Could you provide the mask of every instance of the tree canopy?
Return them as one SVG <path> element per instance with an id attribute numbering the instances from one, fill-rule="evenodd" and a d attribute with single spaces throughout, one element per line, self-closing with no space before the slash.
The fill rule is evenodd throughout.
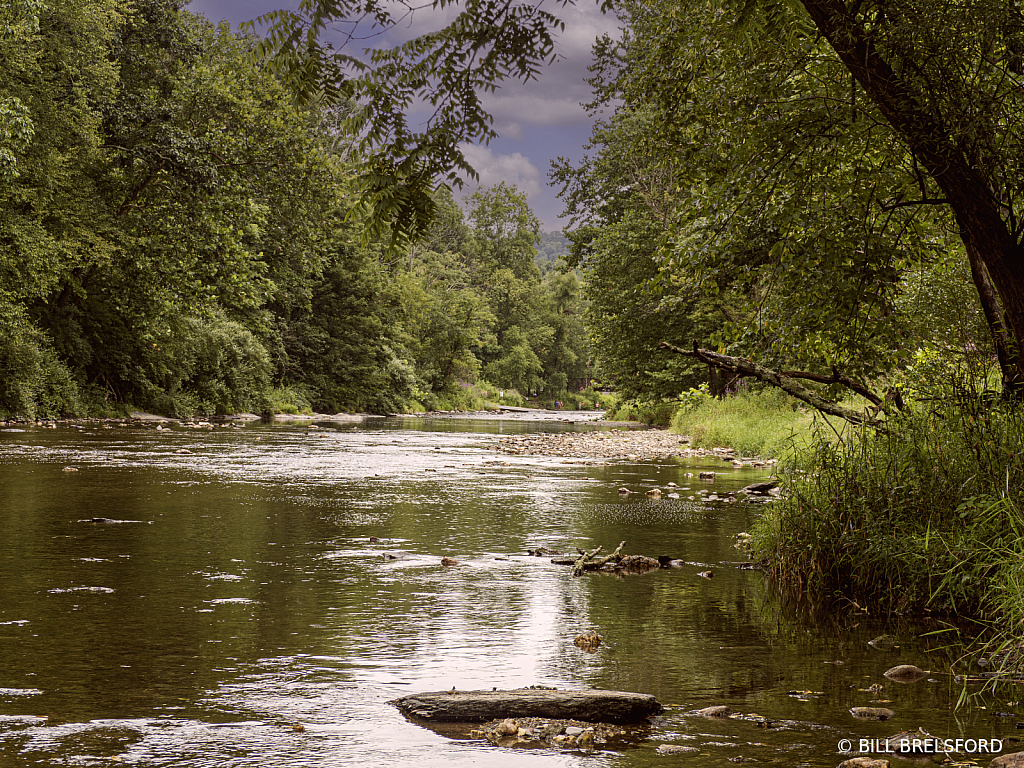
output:
<path id="1" fill-rule="evenodd" d="M 988 348 L 998 355 L 1005 392 L 1020 389 L 1020 292 L 1024 281 L 1017 208 L 1021 129 L 1017 100 L 1019 10 L 1001 3 L 881 1 L 729 2 L 678 0 L 662 3 L 623 3 L 619 8 L 627 30 L 622 41 L 606 39 L 598 46 L 594 82 L 597 104 L 612 106 L 616 113 L 595 131 L 596 154 L 574 170 L 564 163 L 554 173 L 580 226 L 576 250 L 584 269 L 599 274 L 601 240 L 621 231 L 628 211 L 654 224 L 657 269 L 642 282 L 659 307 L 672 305 L 678 288 L 696 289 L 721 317 L 719 331 L 704 339 L 784 369 L 796 367 L 817 381 L 866 381 L 906 363 L 921 339 L 910 332 L 921 327 L 911 313 L 924 274 L 949 274 L 958 261 L 967 264 L 976 290 L 974 304 L 988 331 L 960 338 L 958 350 Z"/>

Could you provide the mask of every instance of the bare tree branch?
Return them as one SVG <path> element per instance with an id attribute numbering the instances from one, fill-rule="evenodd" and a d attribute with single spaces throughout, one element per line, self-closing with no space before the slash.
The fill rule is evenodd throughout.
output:
<path id="1" fill-rule="evenodd" d="M 836 416 L 856 425 L 866 425 L 881 428 L 881 423 L 875 418 L 870 417 L 867 412 L 859 412 L 841 406 L 824 398 L 801 384 L 797 379 L 802 378 L 819 381 L 818 375 L 795 372 L 781 373 L 764 367 L 748 359 L 721 354 L 699 348 L 695 342 L 692 350 L 685 350 L 662 340 L 659 348 L 699 360 L 712 366 L 738 374 L 754 378 L 777 387 L 799 400 L 826 414 Z M 834 371 L 833 376 L 843 377 L 833 382 L 829 377 L 820 377 L 825 383 L 845 383 L 853 381 Z M 883 404 L 876 394 L 869 398 L 879 407 L 874 410 L 879 411 Z M 866 387 L 859 385 L 866 391 Z"/>

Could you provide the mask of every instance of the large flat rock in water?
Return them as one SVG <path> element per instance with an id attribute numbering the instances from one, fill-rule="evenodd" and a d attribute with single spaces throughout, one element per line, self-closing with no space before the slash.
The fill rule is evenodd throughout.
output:
<path id="1" fill-rule="evenodd" d="M 630 692 L 530 689 L 483 691 L 452 691 L 421 693 L 403 697 L 392 702 L 407 716 L 439 722 L 482 722 L 499 718 L 536 717 L 614 723 L 638 723 L 664 710 L 661 704 L 651 695 Z"/>

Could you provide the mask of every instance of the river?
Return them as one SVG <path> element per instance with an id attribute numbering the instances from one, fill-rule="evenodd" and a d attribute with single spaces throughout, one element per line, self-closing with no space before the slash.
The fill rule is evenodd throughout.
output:
<path id="1" fill-rule="evenodd" d="M 607 427 L 551 421 L 390 418 L 351 424 L 251 424 L 202 430 L 141 424 L 0 430 L 0 766 L 439 766 L 637 767 L 676 764 L 731 767 L 744 757 L 755 765 L 830 767 L 858 753 L 860 741 L 920 728 L 943 738 L 1004 739 L 1004 751 L 1018 751 L 1021 717 L 1010 690 L 955 710 L 959 689 L 948 670 L 960 652 L 943 622 L 867 616 L 850 606 L 810 617 L 783 606 L 733 543 L 763 507 L 702 501 L 694 473 L 713 468 L 718 495 L 766 477 L 764 470 L 734 468 L 714 458 L 570 463 L 559 457 L 506 456 L 494 451 L 499 433 Z M 404 694 L 431 690 L 508 688 L 532 685 L 613 689 L 655 694 L 668 710 L 628 744 L 591 751 L 499 748 L 461 732 L 437 732 L 407 720 L 388 702 Z M 622 540 L 630 553 L 679 557 L 686 565 L 633 576 L 589 574 L 579 578 L 528 549 L 614 548 Z M 931 674 L 912 686 L 890 682 L 881 674 L 896 664 L 917 664 Z M 889 722 L 859 721 L 847 712 L 853 706 L 883 706 L 897 713 Z M 680 486 L 680 499 L 618 495 L 618 487 L 667 489 L 670 481 Z M 744 716 L 711 721 L 692 712 L 719 703 Z M 592 629 L 604 639 L 596 654 L 579 650 L 572 639 Z M 699 753 L 669 756 L 657 753 L 660 745 L 694 745 Z M 992 756 L 975 749 L 959 756 L 984 767 Z M 881 634 L 893 638 L 894 647 L 868 645 Z M 839 754 L 842 740 L 852 741 L 853 755 Z"/>

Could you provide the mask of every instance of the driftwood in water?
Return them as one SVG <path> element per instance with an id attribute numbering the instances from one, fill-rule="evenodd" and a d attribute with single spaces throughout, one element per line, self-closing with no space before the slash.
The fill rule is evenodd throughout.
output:
<path id="1" fill-rule="evenodd" d="M 611 561 L 618 561 L 622 558 L 621 549 L 625 544 L 624 540 L 610 555 L 602 558 L 595 559 L 595 556 L 600 552 L 603 547 L 598 547 L 590 553 L 583 554 L 573 565 L 572 576 L 580 576 L 587 570 L 596 570 L 601 568 Z"/>
<path id="2" fill-rule="evenodd" d="M 573 566 L 572 576 L 579 576 L 588 571 L 600 570 L 612 563 L 616 570 L 623 570 L 636 572 L 653 570 L 661 567 L 662 563 L 657 559 L 639 555 L 623 555 L 621 551 L 625 544 L 623 540 L 612 553 L 604 557 L 599 558 L 595 556 L 604 548 L 600 546 L 589 552 L 579 550 L 580 556 L 574 559 L 568 558 L 555 558 L 551 560 L 552 564 Z"/>
<path id="3" fill-rule="evenodd" d="M 536 689 L 530 688 L 512 690 L 431 692 L 406 696 L 390 702 L 407 716 L 438 722 L 483 722 L 495 719 L 533 717 L 615 723 L 640 723 L 664 709 L 652 695 L 628 692 Z"/>

